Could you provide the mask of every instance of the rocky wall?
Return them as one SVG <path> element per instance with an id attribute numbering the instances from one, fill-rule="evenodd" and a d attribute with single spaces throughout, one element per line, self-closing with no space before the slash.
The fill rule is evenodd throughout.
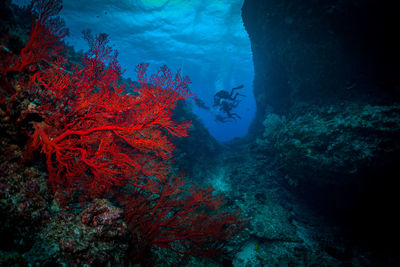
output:
<path id="1" fill-rule="evenodd" d="M 397 78 L 400 69 L 398 62 L 400 53 L 398 48 L 400 43 L 394 39 L 398 32 L 399 18 L 396 13 L 398 9 L 396 1 L 358 0 L 354 1 L 334 0 L 323 1 L 311 0 L 306 1 L 298 0 L 245 0 L 242 9 L 243 21 L 251 41 L 255 71 L 254 90 L 257 106 L 257 114 L 250 133 L 259 134 L 264 116 L 267 110 L 282 114 L 288 113 L 292 107 L 302 104 L 314 103 L 322 105 L 348 100 L 373 104 L 386 104 L 399 98 L 399 82 Z"/>

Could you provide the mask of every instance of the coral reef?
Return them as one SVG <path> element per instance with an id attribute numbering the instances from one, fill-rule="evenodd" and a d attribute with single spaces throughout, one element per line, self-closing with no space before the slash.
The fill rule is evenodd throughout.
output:
<path id="1" fill-rule="evenodd" d="M 37 264 L 44 265 L 48 264 L 67 265 L 87 265 L 92 266 L 107 265 L 122 266 L 127 264 L 127 256 L 128 242 L 126 226 L 123 220 L 122 210 L 111 205 L 109 201 L 102 199 L 97 199 L 78 215 L 65 211 L 60 211 L 42 228 L 32 249 L 27 253 L 24 256 L 30 264 Z"/>
<path id="2" fill-rule="evenodd" d="M 0 210 L 1 224 L 0 265 L 23 266 L 178 266 L 396 266 L 395 245 L 398 229 L 394 216 L 397 206 L 400 148 L 400 106 L 389 96 L 396 95 L 395 80 L 389 80 L 389 86 L 380 88 L 379 77 L 369 78 L 375 67 L 363 70 L 360 76 L 355 76 L 358 62 L 339 68 L 347 59 L 341 52 L 350 50 L 343 48 L 336 37 L 343 33 L 342 25 L 321 24 L 321 21 L 334 22 L 353 7 L 360 12 L 356 2 L 331 1 L 311 7 L 272 0 L 261 2 L 246 0 L 242 13 L 261 12 L 265 20 L 247 20 L 246 25 L 261 30 L 272 24 L 269 34 L 256 36 L 249 30 L 256 56 L 256 95 L 259 106 L 254 126 L 248 138 L 223 144 L 216 143 L 184 100 L 192 97 L 188 78 L 163 66 L 154 74 L 146 76 L 147 64 L 137 65 L 138 81 L 122 80 L 123 72 L 105 34 L 92 35 L 88 30 L 84 34 L 90 50 L 84 53 L 76 53 L 61 42 L 67 31 L 57 15 L 61 7 L 60 0 L 34 0 L 28 10 L 9 8 L 10 0 L 0 3 L 1 12 L 11 12 L 10 17 L 0 17 Z M 268 75 L 262 71 L 268 62 L 275 62 Z M 26 25 L 29 12 L 33 15 L 31 29 Z M 271 12 L 265 12 L 265 3 L 271 3 Z M 375 46 L 363 46 L 364 54 Z M 216 188 L 194 186 L 191 182 Z M 311 36 L 322 36 L 318 41 Z M 250 8 L 256 2 L 257 10 Z M 337 6 L 346 7 L 339 12 Z M 387 75 L 379 71 L 376 76 Z M 308 34 L 304 27 L 312 29 Z"/>
<path id="3" fill-rule="evenodd" d="M 305 183 L 325 185 L 353 183 L 354 176 L 373 167 L 382 168 L 388 163 L 387 159 L 398 153 L 400 146 L 399 140 L 400 134 L 400 105 L 383 106 L 361 105 L 353 103 L 344 103 L 339 105 L 332 105 L 321 107 L 316 106 L 300 109 L 289 118 L 275 114 L 268 114 L 264 122 L 265 130 L 263 136 L 256 141 L 264 148 L 277 153 L 282 164 L 283 171 L 287 176 L 288 181 L 294 185 Z"/>
<path id="4" fill-rule="evenodd" d="M 241 209 L 249 221 L 248 225 L 236 240 L 240 245 L 233 248 L 235 252 L 232 264 L 236 266 L 292 265 L 296 266 L 301 265 L 333 266 L 350 265 L 372 266 L 396 263 L 396 257 L 389 251 L 388 235 L 374 240 L 374 232 L 389 234 L 394 234 L 396 226 L 383 216 L 377 218 L 383 219 L 382 224 L 373 225 L 371 215 L 378 216 L 383 214 L 375 214 L 378 208 L 385 209 L 386 202 L 382 203 L 375 199 L 370 199 L 376 203 L 368 206 L 374 208 L 365 211 L 367 217 L 362 220 L 355 220 L 351 217 L 344 217 L 333 210 L 329 210 L 322 197 L 317 195 L 315 191 L 302 191 L 311 194 L 310 201 L 316 201 L 326 209 L 324 215 L 307 202 L 305 197 L 297 192 L 301 188 L 289 185 L 282 175 L 282 169 L 279 155 L 270 150 L 273 143 L 269 142 L 267 146 L 251 143 L 233 144 L 231 148 L 223 151 L 220 160 L 225 171 L 224 175 L 231 186 L 231 191 L 228 191 L 229 200 Z M 319 189 L 322 195 L 327 196 L 334 194 L 337 207 L 343 208 L 340 198 L 350 200 L 342 191 L 340 197 L 329 187 L 323 191 Z M 350 229 L 338 223 L 338 218 L 348 220 L 353 220 L 354 224 Z M 365 236 L 361 241 L 354 238 L 355 229 Z M 371 248 L 369 242 L 377 241 L 381 249 Z M 281 120 L 272 115 L 271 124 L 280 124 Z M 330 212 L 336 216 L 335 220 L 327 216 Z M 352 202 L 347 202 L 347 207 L 351 206 Z M 386 232 L 385 226 L 389 228 Z"/>
<path id="5" fill-rule="evenodd" d="M 51 200 L 51 193 L 47 186 L 46 174 L 35 167 L 20 164 L 23 154 L 23 150 L 9 138 L 3 135 L 0 139 L 0 219 L 1 217 L 0 234 L 2 237 L 0 259 L 0 265 L 15 264 L 22 264 L 26 261 L 21 257 L 23 253 L 29 251 L 35 239 L 35 235 L 27 235 L 27 233 L 35 233 L 45 224 L 50 220 L 50 215 L 49 204 Z M 3 116 L 0 128 L 2 132 L 12 133 L 15 134 L 15 128 L 5 121 Z"/>
<path id="6" fill-rule="evenodd" d="M 183 178 L 178 178 L 164 185 L 159 196 L 154 199 L 146 194 L 139 192 L 133 196 L 129 196 L 128 200 L 125 207 L 126 213 L 125 217 L 129 228 L 132 232 L 138 256 L 142 257 L 146 256 L 153 245 L 167 248 L 180 254 L 214 256 L 222 254 L 224 244 L 234 237 L 243 227 L 246 222 L 240 219 L 238 214 L 226 212 L 216 212 L 222 204 L 222 198 L 213 197 L 212 187 L 205 190 L 199 188 L 193 187 L 186 189 Z"/>
<path id="7" fill-rule="evenodd" d="M 80 63 L 75 64 L 69 61 L 62 39 L 67 33 L 62 20 L 57 16 L 63 4 L 58 0 L 34 0 L 29 7 L 32 19 L 32 27 L 27 44 L 15 55 L 3 45 L 0 85 L 1 101 L 1 127 L 6 130 L 2 138 L 4 163 L 0 168 L 5 177 L 1 177 L 2 214 L 9 219 L 1 230 L 10 233 L 3 245 L 19 242 L 19 247 L 7 247 L 7 251 L 2 253 L 2 264 L 51 265 L 126 265 L 130 262 L 144 264 L 151 261 L 153 245 L 171 250 L 179 254 L 214 257 L 225 252 L 224 245 L 235 237 L 246 223 L 237 212 L 227 212 L 220 210 L 223 198 L 212 194 L 212 189 L 203 189 L 185 184 L 183 177 L 176 174 L 172 167 L 175 138 L 187 136 L 190 121 L 176 121 L 172 118 L 174 109 L 179 101 L 192 97 L 188 85 L 191 81 L 178 71 L 175 75 L 164 65 L 156 73 L 147 78 L 146 72 L 148 64 L 139 64 L 136 69 L 138 74 L 137 83 L 130 85 L 133 92 L 129 93 L 125 84 L 120 82 L 122 71 L 117 60 L 117 53 L 108 44 L 107 34 L 92 35 L 89 30 L 84 32 L 84 37 L 89 45 L 89 51 L 84 54 Z M 32 231 L 28 242 L 24 240 L 28 231 Z M 48 185 L 43 172 L 39 172 L 36 168 L 47 172 Z M 20 219 L 21 223 L 13 225 L 14 220 Z"/>

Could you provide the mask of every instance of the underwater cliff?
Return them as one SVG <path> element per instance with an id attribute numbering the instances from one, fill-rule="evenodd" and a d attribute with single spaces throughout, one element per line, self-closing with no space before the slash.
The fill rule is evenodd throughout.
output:
<path id="1" fill-rule="evenodd" d="M 255 69 L 254 92 L 257 104 L 257 113 L 249 134 L 254 136 L 262 154 L 275 155 L 279 170 L 278 178 L 290 192 L 296 195 L 312 209 L 343 231 L 342 239 L 353 244 L 342 250 L 342 255 L 332 255 L 346 257 L 350 264 L 366 266 L 396 265 L 393 256 L 395 252 L 393 247 L 399 234 L 394 218 L 399 172 L 399 96 L 400 88 L 398 80 L 399 41 L 395 37 L 399 29 L 399 20 L 396 11 L 399 5 L 394 1 L 255 1 L 247 0 L 243 6 L 243 20 L 251 40 Z M 378 260 L 355 263 L 351 259 L 360 247 L 383 257 Z"/>
<path id="2" fill-rule="evenodd" d="M 152 64 L 136 62 L 126 71 L 124 62 L 135 57 L 123 56 L 104 27 L 104 33 L 85 30 L 81 42 L 86 45 L 84 50 L 65 41 L 70 30 L 63 16 L 63 3 L 70 16 L 75 15 L 91 24 L 107 16 L 118 16 L 112 10 L 73 9 L 74 1 L 48 0 L 25 1 L 27 5 L 16 5 L 8 0 L 0 2 L 0 266 L 360 266 L 396 266 L 400 264 L 396 243 L 400 235 L 396 219 L 398 182 L 400 175 L 400 112 L 399 53 L 397 4 L 393 1 L 356 0 L 302 1 L 255 0 L 233 1 L 138 1 L 114 4 L 120 13 L 120 4 L 143 7 L 135 10 L 137 18 L 146 19 L 172 7 L 193 15 L 201 34 L 210 30 L 210 36 L 179 39 L 164 45 L 166 57 L 161 57 L 162 46 L 152 49 L 149 42 L 134 52 L 151 58 Z M 200 56 L 207 46 L 202 42 L 223 32 L 221 43 L 244 43 L 243 33 L 233 33 L 239 18 L 232 15 L 241 16 L 250 41 L 254 67 L 254 82 L 247 73 L 238 76 L 241 67 L 232 63 L 248 56 L 248 51 L 242 51 L 214 69 L 207 65 L 195 71 L 204 74 L 214 72 L 202 85 L 215 84 L 216 92 L 208 90 L 199 91 L 198 76 L 192 81 L 183 70 L 174 69 L 184 57 L 171 55 L 182 44 L 187 59 L 192 52 L 199 64 L 210 60 Z M 159 22 L 166 24 L 154 31 L 141 27 L 141 36 L 151 38 L 159 44 L 163 27 L 170 31 L 175 25 L 166 17 Z M 249 123 L 248 135 L 228 141 L 234 134 L 246 132 Z M 246 106 L 254 101 L 255 119 Z M 91 21 L 83 11 L 100 15 Z M 220 29 L 213 31 L 211 18 Z M 245 90 L 253 90 L 254 97 Z"/>

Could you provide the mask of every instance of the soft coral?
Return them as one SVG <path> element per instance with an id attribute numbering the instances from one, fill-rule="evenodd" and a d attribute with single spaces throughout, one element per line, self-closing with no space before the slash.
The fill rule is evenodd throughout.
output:
<path id="1" fill-rule="evenodd" d="M 19 57 L 8 67 L 3 70 L 3 76 L 7 76 L 8 73 L 14 71 L 21 72 L 29 66 L 37 63 L 41 60 L 48 60 L 57 56 L 63 46 L 58 42 L 68 34 L 68 31 L 65 27 L 64 21 L 59 17 L 57 15 L 62 8 L 62 0 L 33 0 L 29 6 L 31 15 L 32 25 L 29 41 L 21 51 Z"/>
<path id="2" fill-rule="evenodd" d="M 188 87 L 190 80 L 178 72 L 174 75 L 165 65 L 149 78 L 146 76 L 147 64 L 139 64 L 136 69 L 140 86 L 135 87 L 134 95 L 127 93 L 126 86 L 120 83 L 122 72 L 117 60 L 117 55 L 108 44 L 107 34 L 101 34 L 94 37 L 87 30 L 83 35 L 89 44 L 89 52 L 83 56 L 82 65 L 72 65 L 62 57 L 48 62 L 47 67 L 31 74 L 27 89 L 32 98 L 36 98 L 38 106 L 36 111 L 41 118 L 41 122 L 34 122 L 34 129 L 27 147 L 29 151 L 39 149 L 45 154 L 50 181 L 56 195 L 61 198 L 64 193 L 79 192 L 81 196 L 100 197 L 113 193 L 125 208 L 125 218 L 133 235 L 134 253 L 149 252 L 153 245 L 167 248 L 181 254 L 211 255 L 220 251 L 225 241 L 233 237 L 243 227 L 244 221 L 235 213 L 224 213 L 217 211 L 222 203 L 222 199 L 213 195 L 212 189 L 203 189 L 185 186 L 183 178 L 170 175 L 170 164 L 174 148 L 172 138 L 186 136 L 191 123 L 187 121 L 177 122 L 172 119 L 174 109 L 178 101 L 192 97 Z M 50 0 L 35 1 L 40 4 L 59 2 Z M 56 40 L 59 24 L 52 24 L 54 28 Z M 36 47 L 38 41 L 33 38 L 31 46 Z M 38 54 L 44 58 L 47 52 Z M 136 260 L 141 261 L 138 256 L 133 256 Z"/>
<path id="3" fill-rule="evenodd" d="M 222 198 L 214 195 L 212 188 L 202 189 L 195 186 L 185 186 L 185 181 L 178 176 L 169 179 L 165 182 L 159 184 L 159 194 L 154 194 L 147 191 L 139 190 L 134 194 L 128 196 L 122 203 L 125 203 L 125 216 L 128 228 L 132 231 L 133 245 L 132 252 L 136 261 L 140 263 L 147 257 L 153 245 L 167 248 L 179 254 L 203 256 L 215 256 L 221 253 L 225 242 L 235 237 L 238 232 L 242 229 L 246 222 L 238 213 L 217 212 L 223 202 Z"/>
<path id="4" fill-rule="evenodd" d="M 129 184 L 139 187 L 151 187 L 150 177 L 163 180 L 168 172 L 168 161 L 174 148 L 166 132 L 173 136 L 186 136 L 190 122 L 177 123 L 171 119 L 173 109 L 178 101 L 192 96 L 188 89 L 189 80 L 178 73 L 174 76 L 165 66 L 148 81 L 145 77 L 146 64 L 139 65 L 137 69 L 141 86 L 135 95 L 126 94 L 125 85 L 118 85 L 121 72 L 116 60 L 116 55 L 107 45 L 107 37 L 103 34 L 93 38 L 89 33 L 85 33 L 85 37 L 89 42 L 91 52 L 83 57 L 83 68 L 75 66 L 71 72 L 65 70 L 64 65 L 58 62 L 47 72 L 39 72 L 32 76 L 43 102 L 40 108 L 44 121 L 35 124 L 31 145 L 34 149 L 41 147 L 41 151 L 46 154 L 50 180 L 55 191 L 78 185 L 83 189 L 96 195 L 102 195 L 114 186 L 120 187 Z"/>

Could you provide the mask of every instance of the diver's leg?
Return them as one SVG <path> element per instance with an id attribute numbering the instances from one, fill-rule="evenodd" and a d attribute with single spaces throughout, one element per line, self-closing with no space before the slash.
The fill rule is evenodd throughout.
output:
<path id="1" fill-rule="evenodd" d="M 239 119 L 241 119 L 241 117 L 236 113 L 231 113 L 232 118 L 237 117 Z"/>
<path id="2" fill-rule="evenodd" d="M 238 95 L 244 96 L 246 95 L 243 95 L 238 93 L 237 92 L 233 98 L 234 92 L 236 90 L 238 90 L 244 87 L 245 86 L 241 85 L 237 87 L 231 89 L 230 96 L 232 100 L 235 100 Z"/>
<path id="3" fill-rule="evenodd" d="M 241 96 L 245 97 L 247 96 L 239 93 L 236 93 L 232 98 L 232 100 L 236 100 L 237 96 Z"/>

